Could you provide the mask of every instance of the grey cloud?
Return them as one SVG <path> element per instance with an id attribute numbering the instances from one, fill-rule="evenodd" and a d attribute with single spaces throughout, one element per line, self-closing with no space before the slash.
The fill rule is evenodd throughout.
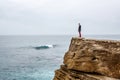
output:
<path id="1" fill-rule="evenodd" d="M 119 7 L 120 1 L 118 0 L 88 0 L 62 0 L 58 1 L 54 0 L 41 0 L 42 2 L 35 0 L 25 1 L 21 0 L 16 1 L 16 0 L 4 0 L 0 1 L 0 33 L 1 35 L 6 34 L 48 34 L 77 34 L 78 21 L 79 22 L 82 24 L 82 32 L 85 34 L 120 34 L 119 28 L 120 22 L 120 5 Z"/>

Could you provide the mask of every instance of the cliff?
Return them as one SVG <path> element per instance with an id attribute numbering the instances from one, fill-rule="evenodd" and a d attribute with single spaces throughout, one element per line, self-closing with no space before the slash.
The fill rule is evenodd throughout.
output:
<path id="1" fill-rule="evenodd" d="M 53 80 L 120 80 L 120 41 L 106 40 L 96 40 L 80 38 L 72 38 L 71 43 L 69 47 L 69 50 L 65 53 L 63 65 L 61 65 L 60 69 L 59 69 L 55 71 L 55 75 Z"/>

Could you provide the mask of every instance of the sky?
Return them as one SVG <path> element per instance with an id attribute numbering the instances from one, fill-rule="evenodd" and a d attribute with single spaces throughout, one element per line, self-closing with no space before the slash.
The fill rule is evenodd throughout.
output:
<path id="1" fill-rule="evenodd" d="M 78 23 L 80 23 L 82 27 L 82 34 L 101 34 L 120 34 L 120 0 L 0 0 L 0 35 L 73 35 L 78 34 Z"/>

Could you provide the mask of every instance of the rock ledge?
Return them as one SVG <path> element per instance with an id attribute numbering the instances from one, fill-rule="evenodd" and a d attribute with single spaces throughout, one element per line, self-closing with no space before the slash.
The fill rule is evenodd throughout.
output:
<path id="1" fill-rule="evenodd" d="M 72 38 L 71 43 L 69 47 L 69 50 L 65 53 L 64 60 L 64 65 L 61 65 L 61 68 L 55 71 L 55 75 L 53 80 L 120 80 L 120 41 L 106 40 L 96 40 L 92 39 L 78 38 Z"/>

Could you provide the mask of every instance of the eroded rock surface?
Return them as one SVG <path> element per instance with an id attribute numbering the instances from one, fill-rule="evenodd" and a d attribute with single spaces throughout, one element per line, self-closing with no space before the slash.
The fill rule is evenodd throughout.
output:
<path id="1" fill-rule="evenodd" d="M 66 69 L 68 68 L 64 65 L 61 65 L 61 68 L 55 71 L 55 75 L 54 80 L 120 80 L 118 79 L 117 79 L 105 76 L 97 74 L 98 73 L 89 73 L 78 71 Z"/>
<path id="2" fill-rule="evenodd" d="M 54 80 L 119 80 L 120 78 L 120 43 L 119 41 L 103 40 L 96 40 L 80 38 L 72 38 L 71 43 L 69 49 L 66 53 L 64 57 L 64 66 L 63 66 L 58 70 L 55 73 L 55 75 Z M 112 79 L 115 78 L 117 79 Z"/>

